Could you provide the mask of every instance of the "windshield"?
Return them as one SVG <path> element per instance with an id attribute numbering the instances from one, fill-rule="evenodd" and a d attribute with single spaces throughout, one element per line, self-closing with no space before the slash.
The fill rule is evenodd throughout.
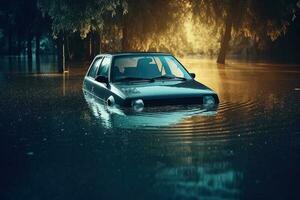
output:
<path id="1" fill-rule="evenodd" d="M 183 67 L 173 56 L 142 56 L 123 56 L 115 58 L 111 70 L 111 78 L 113 82 L 125 80 L 148 80 L 153 79 L 166 78 L 169 80 L 174 79 L 187 80 L 191 78 L 187 71 Z"/>

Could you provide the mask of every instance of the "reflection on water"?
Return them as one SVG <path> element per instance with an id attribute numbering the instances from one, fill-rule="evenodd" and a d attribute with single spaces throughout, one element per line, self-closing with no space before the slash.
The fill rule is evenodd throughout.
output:
<path id="1" fill-rule="evenodd" d="M 217 108 L 206 108 L 202 106 L 175 106 L 153 107 L 147 107 L 141 112 L 136 112 L 131 108 L 123 108 L 115 106 L 114 107 L 108 106 L 102 101 L 98 98 L 84 91 L 84 96 L 86 101 L 89 106 L 91 111 L 95 118 L 98 118 L 101 123 L 107 128 L 139 129 L 144 129 L 151 128 L 158 129 L 163 127 L 175 125 L 178 123 L 194 116 L 215 116 Z"/>
<path id="2" fill-rule="evenodd" d="M 1 71 L 8 72 L 6 71 L 17 73 L 50 73 L 57 72 L 57 60 L 55 55 L 50 55 L 38 57 L 37 59 L 34 54 L 31 61 L 26 55 L 23 56 L 10 56 L 0 57 L 0 73 Z"/>
<path id="3" fill-rule="evenodd" d="M 196 79 L 213 89 L 219 94 L 221 104 L 216 111 L 194 106 L 173 106 L 148 108 L 141 112 L 136 113 L 128 109 L 106 107 L 96 98 L 82 93 L 82 82 L 87 66 L 70 68 L 69 72 L 62 75 L 50 73 L 52 62 L 45 65 L 41 60 L 40 70 L 48 73 L 36 74 L 29 73 L 26 65 L 13 65 L 19 61 L 11 59 L 11 64 L 0 59 L 0 132 L 1 164 L 0 199 L 170 199 L 296 199 L 298 195 L 299 164 L 300 160 L 299 154 L 300 140 L 299 133 L 300 93 L 296 88 L 300 88 L 300 66 L 259 64 L 230 61 L 228 66 L 217 66 L 214 61 L 193 59 L 180 59 L 190 71 L 196 73 Z"/>
<path id="4" fill-rule="evenodd" d="M 213 165 L 202 165 L 186 167 L 176 167 L 162 170 L 159 174 L 156 175 L 159 184 L 157 189 L 161 191 L 162 193 L 167 191 L 167 195 L 164 196 L 167 198 L 171 195 L 171 199 L 196 199 L 201 197 L 201 199 L 210 199 L 212 195 L 215 198 L 221 198 L 225 197 L 228 199 L 234 199 L 240 196 L 240 191 L 238 183 L 242 181 L 242 174 L 234 170 L 230 170 L 228 163 L 222 162 L 220 163 L 216 163 Z"/>

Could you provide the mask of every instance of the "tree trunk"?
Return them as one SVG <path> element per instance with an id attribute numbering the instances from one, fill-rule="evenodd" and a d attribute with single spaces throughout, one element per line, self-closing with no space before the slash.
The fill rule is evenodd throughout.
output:
<path id="1" fill-rule="evenodd" d="M 28 71 L 31 72 L 32 72 L 32 38 L 30 35 L 27 40 L 27 57 L 28 57 L 27 61 L 28 65 Z"/>
<path id="2" fill-rule="evenodd" d="M 93 56 L 94 52 L 94 47 L 93 34 L 94 33 L 90 32 L 88 37 L 89 41 L 89 58 L 90 60 Z"/>
<path id="3" fill-rule="evenodd" d="M 123 31 L 122 44 L 122 50 L 124 51 L 128 51 L 129 49 L 128 39 L 127 28 L 125 27 L 123 27 Z"/>
<path id="4" fill-rule="evenodd" d="M 98 39 L 99 37 L 99 45 L 98 43 L 99 49 L 99 54 L 103 53 L 102 52 L 102 36 L 100 31 L 99 35 Z"/>
<path id="5" fill-rule="evenodd" d="M 29 57 L 27 61 L 28 68 L 28 72 L 32 72 L 32 58 L 30 59 Z"/>
<path id="6" fill-rule="evenodd" d="M 99 37 L 101 37 L 99 32 L 92 32 L 90 38 L 91 36 L 90 45 L 91 45 L 90 50 L 90 58 L 93 59 L 97 54 L 101 53 L 101 46 L 100 41 L 101 43 L 101 38 Z"/>
<path id="7" fill-rule="evenodd" d="M 36 58 L 35 56 L 36 62 L 36 69 L 37 73 L 40 73 L 40 36 L 38 33 L 36 36 L 36 41 L 35 39 L 36 44 L 35 46 L 36 50 L 35 48 L 35 52 Z"/>
<path id="8" fill-rule="evenodd" d="M 8 40 L 8 55 L 12 55 L 12 32 L 10 28 L 9 27 Z"/>
<path id="9" fill-rule="evenodd" d="M 123 20 L 122 35 L 122 50 L 124 51 L 128 51 L 129 49 L 128 34 L 128 28 L 127 17 L 125 16 Z"/>
<path id="10" fill-rule="evenodd" d="M 40 57 L 36 57 L 36 72 L 39 73 L 41 72 L 40 67 Z"/>
<path id="11" fill-rule="evenodd" d="M 233 22 L 233 15 L 232 10 L 228 13 L 226 21 L 224 34 L 222 38 L 221 45 L 217 60 L 217 63 L 221 64 L 225 64 L 226 55 L 228 51 L 229 47 L 229 43 L 231 38 L 231 34 Z"/>
<path id="12" fill-rule="evenodd" d="M 70 48 L 72 40 L 71 41 L 70 36 L 65 36 L 65 57 L 66 61 L 74 60 L 73 59 L 73 52 L 71 50 L 71 46 Z"/>
<path id="13" fill-rule="evenodd" d="M 40 34 L 36 35 L 36 41 L 35 39 L 36 43 L 36 48 L 35 52 L 36 56 L 36 59 L 40 57 L 40 35 L 38 35 Z"/>
<path id="14" fill-rule="evenodd" d="M 28 36 L 27 43 L 27 54 L 28 60 L 32 60 L 32 37 L 30 36 Z"/>
<path id="15" fill-rule="evenodd" d="M 230 5 L 228 9 L 227 14 L 225 25 L 225 29 L 224 34 L 222 38 L 221 45 L 219 53 L 217 60 L 217 63 L 221 64 L 225 64 L 226 55 L 229 49 L 229 43 L 231 39 L 231 34 L 233 26 L 234 18 L 239 18 L 241 14 L 242 10 L 241 11 L 242 1 L 237 1 L 231 0 L 230 3 Z"/>
<path id="16" fill-rule="evenodd" d="M 22 38 L 21 40 L 20 36 L 18 36 L 17 47 L 17 54 L 20 55 L 22 54 Z"/>
<path id="17" fill-rule="evenodd" d="M 65 54 L 64 45 L 65 47 L 64 42 L 64 35 L 61 33 L 60 33 L 57 40 L 57 58 L 58 64 L 57 62 L 58 67 L 58 71 L 59 73 L 63 73 L 65 69 Z"/>
<path id="18" fill-rule="evenodd" d="M 93 51 L 93 57 L 100 53 L 101 53 L 101 37 L 99 32 L 94 32 L 92 33 L 93 43 L 93 49 L 92 47 Z"/>

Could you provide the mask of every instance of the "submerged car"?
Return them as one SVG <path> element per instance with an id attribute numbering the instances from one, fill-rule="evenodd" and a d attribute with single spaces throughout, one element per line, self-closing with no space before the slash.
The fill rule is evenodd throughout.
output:
<path id="1" fill-rule="evenodd" d="M 195 80 L 195 74 L 188 72 L 184 67 L 173 55 L 165 53 L 145 53 L 125 53 L 103 54 L 96 56 L 92 62 L 84 79 L 83 86 L 83 91 L 92 95 L 107 103 L 108 107 L 117 105 L 121 106 L 132 107 L 137 111 L 142 110 L 144 106 L 196 104 L 200 104 L 212 106 L 216 106 L 219 102 L 217 94 L 209 88 Z"/>
<path id="2" fill-rule="evenodd" d="M 106 102 L 100 101 L 92 95 L 87 92 L 84 92 L 84 97 L 90 110 L 90 114 L 97 119 L 102 119 L 100 120 L 96 120 L 96 123 L 100 123 L 106 128 L 118 128 L 135 129 L 139 128 L 146 129 L 153 129 L 175 125 L 182 123 L 190 122 L 193 117 L 193 122 L 201 117 L 209 117 L 216 116 L 217 112 L 217 108 L 211 107 L 207 108 L 207 107 L 195 104 L 193 105 L 175 105 L 155 107 L 150 106 L 144 108 L 142 113 L 136 114 L 136 111 L 129 107 L 107 106 Z"/>

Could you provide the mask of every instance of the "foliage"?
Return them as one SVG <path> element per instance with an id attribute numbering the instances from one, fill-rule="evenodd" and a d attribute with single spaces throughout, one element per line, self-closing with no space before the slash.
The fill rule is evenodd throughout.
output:
<path id="1" fill-rule="evenodd" d="M 185 39 L 181 33 L 185 31 L 183 25 L 185 12 L 187 11 L 185 1 L 183 0 L 176 1 L 146 0 L 128 0 L 128 12 L 123 18 L 123 36 L 128 42 L 128 47 L 125 47 L 125 49 L 146 51 L 151 50 L 156 50 L 175 51 L 180 44 L 184 47 Z"/>
<path id="2" fill-rule="evenodd" d="M 44 34 L 51 33 L 56 39 L 62 32 L 66 37 L 70 47 L 82 46 L 88 51 L 98 45 L 105 50 L 114 51 L 126 50 L 141 51 L 169 51 L 176 54 L 193 53 L 211 55 L 217 54 L 221 48 L 226 27 L 231 36 L 227 38 L 231 45 L 231 50 L 241 51 L 250 45 L 260 49 L 264 48 L 281 36 L 285 34 L 289 26 L 294 20 L 299 9 L 299 0 L 209 0 L 87 0 L 13 0 L 1 3 L 0 14 L 0 28 L 3 38 L 11 40 L 29 41 L 34 37 Z M 80 39 L 81 35 L 81 44 L 77 44 Z M 227 23 L 230 18 L 231 22 Z"/>
<path id="3" fill-rule="evenodd" d="M 286 33 L 288 27 L 293 20 L 297 7 L 297 0 L 245 0 L 241 1 L 229 0 L 222 1 L 216 0 L 190 0 L 195 19 L 199 20 L 200 22 L 210 26 L 219 27 L 218 31 L 216 27 L 216 32 L 223 32 L 225 27 L 225 21 L 227 16 L 233 11 L 234 13 L 232 32 L 233 39 L 240 40 L 241 37 L 250 39 L 260 45 L 261 49 L 267 42 L 276 40 L 281 35 Z M 235 10 L 231 10 L 231 7 L 237 5 Z"/>
<path id="4" fill-rule="evenodd" d="M 86 1 L 78 0 L 39 0 L 39 4 L 44 13 L 49 14 L 52 20 L 52 27 L 54 36 L 56 36 L 61 32 L 67 33 L 70 32 L 80 32 L 81 37 L 85 38 L 89 32 L 94 31 L 102 31 L 104 24 L 103 14 L 109 13 L 114 16 L 118 7 L 121 6 L 125 11 L 127 6 L 126 5 L 126 1 L 118 0 L 84 0 Z"/>
<path id="5" fill-rule="evenodd" d="M 9 53 L 15 53 L 19 54 L 21 52 L 21 48 L 25 42 L 30 46 L 31 42 L 34 37 L 39 37 L 43 34 L 47 34 L 49 30 L 49 22 L 47 17 L 43 17 L 41 12 L 37 6 L 37 0 L 30 0 L 32 1 L 24 0 L 10 0 L 12 1 L 1 2 L 0 9 L 0 28 L 3 30 L 4 38 L 8 38 L 9 42 L 8 43 Z M 17 40 L 17 45 L 15 44 Z"/>

